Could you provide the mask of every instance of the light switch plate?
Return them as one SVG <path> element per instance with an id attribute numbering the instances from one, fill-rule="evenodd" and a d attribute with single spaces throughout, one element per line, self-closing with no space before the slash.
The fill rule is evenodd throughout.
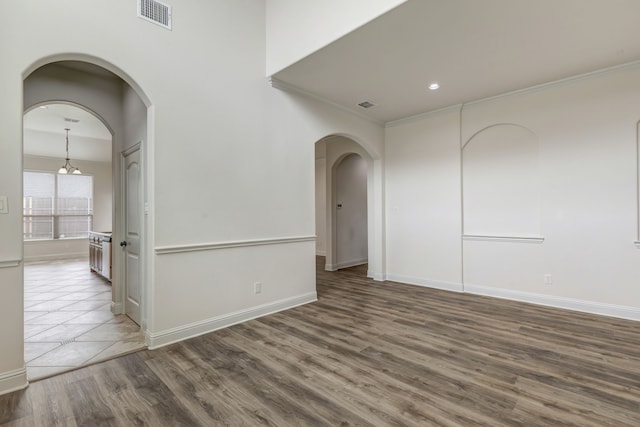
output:
<path id="1" fill-rule="evenodd" d="M 6 196 L 0 196 L 0 214 L 8 214 L 8 197 Z"/>

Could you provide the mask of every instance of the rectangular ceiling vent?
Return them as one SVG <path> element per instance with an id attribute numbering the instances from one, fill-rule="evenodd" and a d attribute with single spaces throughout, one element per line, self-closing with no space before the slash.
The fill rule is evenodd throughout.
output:
<path id="1" fill-rule="evenodd" d="M 138 0 L 138 17 L 154 23 L 170 30 L 171 30 L 171 6 L 168 5 L 155 0 Z"/>
<path id="2" fill-rule="evenodd" d="M 359 106 L 366 109 L 366 108 L 370 108 L 376 105 L 369 101 L 364 101 L 358 104 L 358 106 Z"/>

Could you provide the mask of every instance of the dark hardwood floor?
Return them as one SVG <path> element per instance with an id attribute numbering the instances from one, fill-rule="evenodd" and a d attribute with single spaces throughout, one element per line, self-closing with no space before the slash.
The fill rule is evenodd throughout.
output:
<path id="1" fill-rule="evenodd" d="M 318 268 L 319 301 L 152 351 L 143 351 L 30 384 L 28 389 L 0 397 L 0 426 L 254 426 L 370 425 L 377 426 L 634 426 L 640 426 L 640 323 L 464 294 L 453 293 L 389 282 L 379 283 L 363 278 L 363 267 L 358 267 L 330 274 Z"/>

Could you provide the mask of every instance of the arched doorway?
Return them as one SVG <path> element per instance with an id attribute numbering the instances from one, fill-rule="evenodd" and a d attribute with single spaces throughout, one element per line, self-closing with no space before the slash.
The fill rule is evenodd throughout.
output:
<path id="1" fill-rule="evenodd" d="M 373 172 L 373 161 L 366 151 L 352 139 L 342 136 L 335 135 L 324 138 L 316 143 L 316 233 L 317 237 L 316 254 L 324 259 L 324 269 L 330 271 L 368 263 L 374 250 L 375 241 L 371 238 L 374 228 L 371 219 L 374 213 L 371 180 Z M 374 277 L 370 269 L 361 271 L 369 277 Z"/>
<path id="2" fill-rule="evenodd" d="M 73 104 L 92 114 L 107 127 L 113 139 L 108 149 L 110 192 L 100 191 L 101 203 L 101 218 L 93 229 L 112 234 L 112 282 L 109 300 L 104 308 L 108 312 L 91 316 L 88 312 L 69 319 L 64 327 L 58 329 L 75 329 L 69 325 L 78 324 L 82 318 L 89 319 L 93 322 L 111 317 L 105 324 L 92 329 L 93 335 L 82 334 L 81 326 L 73 333 L 81 335 L 64 339 L 60 346 L 73 345 L 84 348 L 80 352 L 87 352 L 85 344 L 109 335 L 113 345 L 101 349 L 96 347 L 90 351 L 101 351 L 92 356 L 75 359 L 71 367 L 83 366 L 83 361 L 92 363 L 100 359 L 100 354 L 105 358 L 131 351 L 145 346 L 144 337 L 140 332 L 140 327 L 136 325 L 138 336 L 133 337 L 132 328 L 122 328 L 124 322 L 118 321 L 115 315 L 126 313 L 125 302 L 131 286 L 137 286 L 136 292 L 145 300 L 145 264 L 147 245 L 143 242 L 140 246 L 139 264 L 133 274 L 124 264 L 125 252 L 116 244 L 122 240 L 129 216 L 123 202 L 126 181 L 123 177 L 122 156 L 130 147 L 148 144 L 146 132 L 148 104 L 129 83 L 114 72 L 90 62 L 61 60 L 46 63 L 25 75 L 23 88 L 25 112 L 33 111 L 34 108 L 47 105 L 66 105 Z M 146 198 L 143 182 L 146 176 L 140 175 L 141 198 L 136 212 L 144 212 L 143 202 Z M 142 315 L 136 319 L 144 332 L 146 324 L 143 305 Z M 140 216 L 142 238 L 149 226 Z M 27 266 L 25 266 L 25 293 L 27 289 Z M 72 129 L 74 117 L 59 118 L 72 120 L 68 125 Z M 58 317 L 69 317 L 74 313 L 67 313 Z M 104 207 L 105 203 L 110 205 L 106 214 Z M 55 348 L 49 354 L 63 350 Z M 70 298 L 75 296 L 69 294 L 63 297 Z M 75 149 L 79 150 L 81 146 L 76 144 Z M 25 344 L 25 354 L 29 350 Z M 32 340 L 37 343 L 38 336 Z M 106 185 L 103 179 L 101 184 Z"/>

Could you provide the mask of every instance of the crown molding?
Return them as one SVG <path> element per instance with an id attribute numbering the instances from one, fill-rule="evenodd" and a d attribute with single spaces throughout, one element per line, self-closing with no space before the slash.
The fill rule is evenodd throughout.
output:
<path id="1" fill-rule="evenodd" d="M 293 237 L 289 237 L 269 239 L 244 240 L 223 242 L 219 242 L 196 244 L 177 245 L 156 247 L 155 251 L 157 255 L 177 253 L 214 250 L 244 247 L 248 247 L 268 245 L 283 244 L 306 242 L 314 242 L 317 238 L 314 236 L 297 236 Z"/>
<path id="2" fill-rule="evenodd" d="M 532 93 L 547 89 L 572 83 L 612 72 L 640 66 L 640 60 L 639 60 L 617 65 L 592 71 L 556 80 L 551 81 L 528 87 L 507 92 L 493 96 L 467 102 L 463 104 L 465 107 L 493 101 L 525 94 Z"/>
<path id="3" fill-rule="evenodd" d="M 374 119 L 355 110 L 329 100 L 323 97 L 290 84 L 282 81 L 274 77 L 269 77 L 268 79 L 272 87 L 284 91 L 298 94 L 315 100 L 319 102 L 355 116 L 359 118 L 382 127 L 383 127 L 385 122 Z"/>
<path id="4" fill-rule="evenodd" d="M 460 103 L 411 116 L 387 122 L 384 124 L 385 128 L 393 127 L 402 125 L 417 121 L 454 110 L 487 102 L 491 102 L 506 98 L 518 96 L 572 83 L 582 80 L 612 72 L 640 66 L 640 60 L 588 72 L 536 85 L 507 92 L 492 96 Z"/>
<path id="5" fill-rule="evenodd" d="M 428 118 L 446 113 L 453 112 L 458 112 L 464 104 L 455 104 L 450 106 L 445 107 L 406 117 L 387 122 L 385 123 L 384 127 L 387 128 L 399 126 L 413 122 L 419 121 Z"/>

